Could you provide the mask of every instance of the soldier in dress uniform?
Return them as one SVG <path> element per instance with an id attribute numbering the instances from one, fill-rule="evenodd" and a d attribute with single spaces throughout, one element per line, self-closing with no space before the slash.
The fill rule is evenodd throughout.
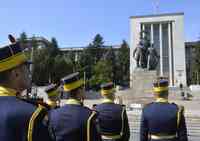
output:
<path id="1" fill-rule="evenodd" d="M 184 112 L 184 108 L 181 106 L 179 106 L 174 103 L 169 103 L 168 100 L 168 80 L 163 78 L 161 78 L 154 82 L 153 87 L 154 95 L 156 99 L 156 101 L 152 103 L 146 105 L 143 109 L 141 122 L 140 135 L 140 141 L 187 141 L 187 131 L 185 121 Z"/>
<path id="2" fill-rule="evenodd" d="M 101 86 L 101 94 L 103 97 L 102 103 L 98 105 L 94 106 L 96 111 L 99 113 L 98 118 L 99 125 L 100 129 L 101 136 L 103 140 L 108 141 L 128 141 L 130 136 L 130 133 L 128 120 L 125 107 L 124 105 L 116 104 L 114 103 L 115 97 L 114 93 L 115 91 L 113 87 L 114 87 L 112 82 L 108 83 L 106 83 L 102 85 Z"/>
<path id="3" fill-rule="evenodd" d="M 45 90 L 46 94 L 47 92 L 48 98 L 47 103 L 51 109 L 54 109 L 59 108 L 59 104 L 58 106 L 57 104 L 59 93 L 58 89 L 59 85 L 53 84 L 49 85 Z"/>
<path id="4" fill-rule="evenodd" d="M 84 85 L 82 78 L 81 80 L 78 72 L 74 73 L 67 76 L 61 80 L 63 85 L 64 90 L 68 95 L 64 105 L 60 108 L 52 110 L 49 114 L 49 126 L 55 136 L 55 141 L 100 141 L 101 139 L 96 127 L 96 119 L 97 113 L 88 108 L 83 106 L 84 93 L 83 88 L 83 83 Z"/>
<path id="5" fill-rule="evenodd" d="M 0 120 L 0 140 L 3 141 L 42 141 L 44 140 L 49 141 L 50 139 L 47 128 L 43 122 L 44 117 L 47 113 L 46 109 L 42 105 L 32 104 L 20 99 L 18 96 L 20 95 L 22 91 L 30 87 L 29 70 L 29 63 L 23 51 L 22 50 L 19 42 L 15 42 L 15 40 L 10 34 L 8 38 L 12 37 L 12 43 L 4 47 L 0 48 Z"/>

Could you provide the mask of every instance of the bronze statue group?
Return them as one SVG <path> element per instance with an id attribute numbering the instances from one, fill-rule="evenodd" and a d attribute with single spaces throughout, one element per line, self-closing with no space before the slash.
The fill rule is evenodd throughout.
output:
<path id="1" fill-rule="evenodd" d="M 139 43 L 135 49 L 134 49 L 133 53 L 133 57 L 136 61 L 136 65 L 138 69 L 139 68 L 150 70 L 155 70 L 159 62 L 159 56 L 156 50 L 156 48 L 155 44 L 151 43 L 150 40 L 145 31 L 142 31 L 140 34 L 140 39 Z"/>
<path id="2" fill-rule="evenodd" d="M 101 92 L 102 100 L 101 104 L 93 105 L 93 109 L 91 109 L 83 105 L 84 95 L 83 81 L 80 76 L 79 72 L 71 74 L 61 79 L 60 85 L 52 84 L 46 88 L 49 99 L 47 103 L 43 103 L 42 101 L 32 101 L 21 97 L 22 92 L 30 87 L 29 68 L 30 63 L 27 59 L 19 43 L 13 39 L 12 43 L 4 47 L 0 48 L 0 141 L 102 141 L 128 141 L 130 137 L 130 129 L 125 105 L 118 104 L 114 103 L 115 97 L 115 91 L 114 84 L 111 82 L 102 83 L 101 88 Z M 187 141 L 187 133 L 184 114 L 184 108 L 168 101 L 168 82 L 166 79 L 159 77 L 153 84 L 153 89 L 156 101 L 144 106 L 142 114 L 140 132 L 140 141 Z M 58 89 L 61 85 L 67 97 L 62 107 L 55 102 L 58 101 Z"/>

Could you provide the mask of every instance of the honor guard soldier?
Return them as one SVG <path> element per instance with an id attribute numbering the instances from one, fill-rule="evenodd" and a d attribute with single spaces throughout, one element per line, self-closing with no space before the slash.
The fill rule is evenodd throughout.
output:
<path id="1" fill-rule="evenodd" d="M 38 105 L 34 105 L 30 103 L 24 101 L 19 98 L 22 91 L 30 87 L 29 70 L 29 64 L 27 59 L 25 55 L 20 46 L 20 43 L 13 40 L 12 43 L 4 47 L 0 48 L 0 114 L 0 140 L 3 141 L 42 141 L 44 140 L 49 141 L 50 139 L 48 133 L 48 129 L 43 123 L 43 118 L 47 113 L 44 107 Z"/>
<path id="2" fill-rule="evenodd" d="M 96 120 L 97 112 L 93 111 L 88 108 L 83 106 L 84 91 L 83 90 L 83 80 L 81 80 L 78 72 L 74 73 L 67 76 L 61 80 L 64 88 L 64 92 L 68 94 L 67 100 L 66 100 L 64 105 L 60 108 L 52 110 L 49 114 L 50 128 L 54 134 L 55 136 L 55 141 L 99 141 L 102 139 L 101 138 L 97 131 L 96 124 Z"/>
<path id="3" fill-rule="evenodd" d="M 57 105 L 57 104 L 59 93 L 58 89 L 59 85 L 53 84 L 52 84 L 48 86 L 47 87 L 45 90 L 46 94 L 47 92 L 48 98 L 47 103 L 51 109 L 55 109 L 60 107 Z"/>
<path id="4" fill-rule="evenodd" d="M 155 95 L 156 100 L 155 102 L 148 104 L 143 108 L 141 123 L 140 134 L 140 141 L 187 141 L 187 131 L 186 127 L 184 114 L 184 110 L 182 106 L 179 106 L 174 103 L 169 103 L 168 100 L 168 80 L 161 78 L 156 81 L 153 85 L 154 97 Z"/>
<path id="5" fill-rule="evenodd" d="M 125 107 L 124 105 L 116 104 L 114 102 L 115 97 L 114 92 L 115 92 L 113 83 L 111 81 L 110 83 L 106 83 L 102 85 L 101 86 L 101 94 L 103 97 L 102 103 L 100 104 L 95 106 L 95 109 L 98 113 L 98 121 L 99 123 L 101 136 L 103 140 L 108 141 L 128 141 L 130 136 L 130 133 L 128 120 Z"/>

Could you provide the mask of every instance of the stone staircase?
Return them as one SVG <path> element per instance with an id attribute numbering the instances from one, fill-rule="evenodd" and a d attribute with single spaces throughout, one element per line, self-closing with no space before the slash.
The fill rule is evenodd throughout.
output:
<path id="1" fill-rule="evenodd" d="M 131 111 L 127 111 L 129 122 L 131 133 L 130 141 L 139 141 L 140 129 L 141 110 L 139 109 L 135 109 Z M 189 113 L 185 113 L 186 118 L 186 122 L 188 131 L 188 137 L 189 141 L 199 141 L 200 139 L 200 116 L 193 116 Z"/>

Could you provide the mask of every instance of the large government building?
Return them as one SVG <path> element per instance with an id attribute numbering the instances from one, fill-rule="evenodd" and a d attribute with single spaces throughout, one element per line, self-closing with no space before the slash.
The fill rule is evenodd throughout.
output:
<path id="1" fill-rule="evenodd" d="M 130 42 L 130 79 L 132 79 L 133 74 L 136 67 L 136 62 L 133 57 L 132 55 L 134 50 L 138 45 L 141 37 L 141 32 L 145 32 L 146 36 L 148 36 L 150 41 L 154 46 L 156 50 L 160 57 L 159 62 L 159 63 L 156 69 L 158 77 L 159 76 L 164 76 L 169 78 L 170 85 L 173 86 L 177 86 L 181 83 L 185 85 L 187 84 L 186 73 L 185 48 L 184 41 L 185 43 L 184 30 L 184 13 L 172 13 L 168 14 L 160 14 L 154 15 L 138 16 L 134 16 L 130 18 L 130 24 L 131 28 L 130 35 L 131 33 Z"/>

